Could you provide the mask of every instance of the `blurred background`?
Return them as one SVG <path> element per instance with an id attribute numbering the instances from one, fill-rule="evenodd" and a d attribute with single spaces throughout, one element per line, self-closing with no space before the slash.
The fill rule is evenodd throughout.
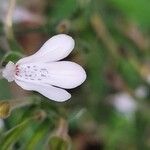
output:
<path id="1" fill-rule="evenodd" d="M 1 69 L 11 60 L 15 62 L 23 56 L 32 54 L 38 50 L 46 40 L 54 35 L 62 33 L 68 34 L 75 39 L 76 45 L 74 50 L 66 60 L 70 60 L 76 62 L 85 68 L 87 75 L 87 80 L 81 86 L 71 90 L 72 98 L 64 103 L 60 103 L 49 100 L 37 93 L 33 93 L 25 92 L 14 83 L 9 83 L 1 77 L 0 84 L 0 150 L 67 150 L 71 149 L 76 150 L 146 150 L 150 149 L 150 56 L 150 0 L 144 0 L 83 0 L 0 0 L 0 53 Z"/>

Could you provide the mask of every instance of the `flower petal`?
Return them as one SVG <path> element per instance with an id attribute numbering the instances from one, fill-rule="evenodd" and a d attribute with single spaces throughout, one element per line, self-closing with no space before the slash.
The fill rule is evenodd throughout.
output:
<path id="1" fill-rule="evenodd" d="M 55 101 L 62 102 L 67 100 L 71 98 L 71 94 L 69 93 L 65 90 L 60 88 L 54 87 L 50 85 L 46 84 L 39 84 L 27 82 L 24 82 L 19 80 L 15 80 L 16 83 L 21 87 L 26 90 L 32 91 L 36 91 L 40 93 L 46 97 L 50 99 Z"/>
<path id="2" fill-rule="evenodd" d="M 62 59 L 68 56 L 73 49 L 75 44 L 73 38 L 69 36 L 64 34 L 58 34 L 60 35 L 56 35 L 51 38 L 46 42 L 45 43 L 40 49 L 39 51 L 38 51 L 34 54 L 30 56 L 20 59 L 17 63 L 17 64 L 22 63 L 22 64 L 25 63 L 42 62 L 48 62 L 57 61 Z"/>
<path id="3" fill-rule="evenodd" d="M 43 63 L 34 63 L 20 64 L 22 65 L 18 66 L 19 70 L 19 73 L 14 77 L 18 80 L 26 82 L 39 83 L 39 82 L 43 84 L 48 84 L 56 86 L 63 88 L 70 89 L 74 88 L 80 85 L 84 82 L 86 78 L 86 74 L 83 68 L 79 65 L 73 62 L 67 61 L 57 61 L 59 62 Z"/>
<path id="4" fill-rule="evenodd" d="M 47 67 L 47 69 L 49 73 L 49 78 L 47 78 L 47 83 L 48 83 L 55 86 L 61 87 L 67 89 L 71 89 L 76 87 L 80 85 L 84 82 L 86 78 L 86 74 L 83 68 L 79 65 L 73 62 L 65 61 L 58 61 L 60 62 L 56 62 L 48 63 L 46 69 Z"/>

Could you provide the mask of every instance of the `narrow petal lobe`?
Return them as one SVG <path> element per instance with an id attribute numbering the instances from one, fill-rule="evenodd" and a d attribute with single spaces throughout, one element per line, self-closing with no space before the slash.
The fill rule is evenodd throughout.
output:
<path id="1" fill-rule="evenodd" d="M 67 89 L 71 89 L 76 87 L 80 85 L 84 82 L 86 78 L 86 74 L 83 68 L 79 65 L 73 62 L 67 61 L 58 61 L 60 62 L 55 62 L 47 64 L 47 69 L 49 73 L 49 77 L 47 78 L 47 82 L 52 85 L 60 87 Z"/>
<path id="2" fill-rule="evenodd" d="M 39 84 L 27 82 L 19 81 L 20 80 L 15 80 L 16 83 L 21 87 L 26 90 L 32 91 L 36 91 L 48 98 L 55 101 L 62 102 L 67 100 L 71 98 L 70 92 L 69 94 L 66 90 L 60 88 L 54 87 L 50 85 L 44 84 Z"/>
<path id="3" fill-rule="evenodd" d="M 27 63 L 40 62 L 51 62 L 60 60 L 68 56 L 73 49 L 75 44 L 73 38 L 69 36 L 64 34 L 58 34 L 60 35 L 56 35 L 51 38 L 46 42 L 45 43 L 40 49 L 39 51 L 38 51 L 34 54 L 30 56 L 21 59 L 16 63 L 19 64 Z"/>

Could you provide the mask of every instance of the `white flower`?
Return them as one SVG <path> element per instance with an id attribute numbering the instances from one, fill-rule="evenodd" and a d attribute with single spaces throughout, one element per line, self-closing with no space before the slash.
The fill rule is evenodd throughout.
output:
<path id="1" fill-rule="evenodd" d="M 86 78 L 86 74 L 83 68 L 79 65 L 73 62 L 67 61 L 58 61 L 68 56 L 73 49 L 75 44 L 73 39 L 69 36 L 64 34 L 60 34 L 55 36 L 54 36 L 47 41 L 35 54 L 21 59 L 15 64 L 13 62 L 9 62 L 3 70 L 3 77 L 7 79 L 8 81 L 9 82 L 14 81 L 21 87 L 26 90 L 36 91 L 40 93 L 46 97 L 52 100 L 59 101 L 63 101 L 67 100 L 72 96 L 64 89 L 70 89 L 74 88 L 78 86 L 84 82 Z"/>
<path id="2" fill-rule="evenodd" d="M 126 115 L 130 115 L 136 111 L 137 107 L 137 103 L 135 101 L 128 93 L 124 92 L 120 92 L 120 93 L 114 95 L 113 98 L 113 104 L 116 109 L 121 113 L 122 113 Z"/>

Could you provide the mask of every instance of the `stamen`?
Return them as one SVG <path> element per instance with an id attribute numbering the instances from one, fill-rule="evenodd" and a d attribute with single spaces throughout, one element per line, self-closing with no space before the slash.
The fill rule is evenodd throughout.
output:
<path id="1" fill-rule="evenodd" d="M 19 66 L 17 64 L 15 70 L 15 75 L 17 75 L 18 76 L 20 71 L 19 70 Z"/>

